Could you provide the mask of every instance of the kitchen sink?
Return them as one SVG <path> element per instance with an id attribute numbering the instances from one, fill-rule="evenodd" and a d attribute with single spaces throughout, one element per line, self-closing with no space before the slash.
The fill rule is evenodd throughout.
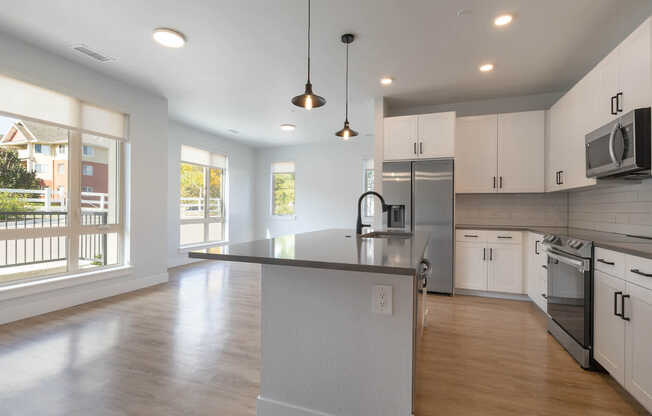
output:
<path id="1" fill-rule="evenodd" d="M 360 235 L 361 238 L 371 238 L 386 239 L 395 238 L 404 239 L 408 239 L 412 237 L 412 233 L 405 232 L 379 231 L 370 231 L 372 232 L 365 233 Z"/>

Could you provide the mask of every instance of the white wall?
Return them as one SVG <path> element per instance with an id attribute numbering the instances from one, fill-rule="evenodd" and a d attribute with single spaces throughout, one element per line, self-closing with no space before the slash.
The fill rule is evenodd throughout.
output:
<path id="1" fill-rule="evenodd" d="M 373 158 L 373 137 L 359 136 L 345 143 L 333 136 L 332 142 L 324 143 L 256 149 L 256 221 L 255 238 L 265 238 L 267 234 L 274 236 L 290 233 L 311 231 L 329 228 L 355 228 L 358 198 L 363 191 L 363 160 Z M 276 219 L 271 216 L 271 180 L 270 171 L 272 162 L 294 161 L 296 165 L 295 201 L 296 219 Z"/>
<path id="2" fill-rule="evenodd" d="M 0 56 L 13 58 L 0 60 L 0 73 L 4 75 L 73 96 L 91 103 L 130 115 L 130 160 L 127 161 L 130 173 L 129 184 L 126 190 L 131 200 L 131 208 L 127 214 L 129 242 L 128 249 L 133 267 L 129 273 L 120 277 L 95 281 L 80 279 L 85 283 L 62 289 L 60 285 L 48 292 L 11 299 L 10 291 L 3 291 L 0 302 L 0 323 L 46 312 L 158 283 L 167 281 L 166 243 L 167 239 L 166 221 L 167 187 L 166 179 L 167 157 L 167 100 L 98 73 L 78 64 L 25 43 L 7 35 L 0 34 Z"/>
<path id="3" fill-rule="evenodd" d="M 167 254 L 169 267 L 190 263 L 187 252 L 179 250 L 179 198 L 180 186 L 179 167 L 181 144 L 191 146 L 215 153 L 228 155 L 228 178 L 229 182 L 227 200 L 227 208 L 228 234 L 229 242 L 239 242 L 252 240 L 254 232 L 254 193 L 255 181 L 254 150 L 249 146 L 196 129 L 178 122 L 169 121 L 167 174 L 168 192 L 167 214 L 168 218 L 167 224 L 168 240 Z"/>

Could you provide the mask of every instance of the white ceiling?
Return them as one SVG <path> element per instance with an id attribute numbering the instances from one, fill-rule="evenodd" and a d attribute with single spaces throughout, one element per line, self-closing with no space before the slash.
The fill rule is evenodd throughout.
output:
<path id="1" fill-rule="evenodd" d="M 313 0 L 313 31 L 312 78 L 315 91 L 329 100 L 325 107 L 308 112 L 291 106 L 289 98 L 302 92 L 305 82 L 306 0 L 84 0 L 1 0 L 0 27 L 5 32 L 168 98 L 170 117 L 206 130 L 261 146 L 335 140 L 333 133 L 341 128 L 344 114 L 344 48 L 339 39 L 342 33 L 351 32 L 358 36 L 351 46 L 351 126 L 364 136 L 373 133 L 373 97 L 386 96 L 391 106 L 395 108 L 566 90 L 652 12 L 652 0 Z M 151 40 L 151 29 L 162 26 L 176 28 L 187 35 L 187 47 L 177 50 L 162 48 Z M 118 59 L 101 65 L 71 50 L 70 45 L 81 43 Z M 508 28 L 496 29 L 491 22 L 499 12 L 513 12 L 517 18 Z M 497 68 L 490 74 L 478 73 L 479 63 L 493 61 Z M 381 87 L 377 79 L 386 73 L 396 79 L 391 87 Z M 298 129 L 291 134 L 280 131 L 280 123 L 295 123 Z M 471 11 L 458 18 L 459 9 Z M 236 136 L 227 130 L 239 130 Z"/>

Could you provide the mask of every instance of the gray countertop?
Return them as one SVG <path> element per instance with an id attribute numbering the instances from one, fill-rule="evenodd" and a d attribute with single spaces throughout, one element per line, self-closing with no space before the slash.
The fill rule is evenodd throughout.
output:
<path id="1" fill-rule="evenodd" d="M 458 224 L 455 229 L 474 229 L 497 230 L 505 230 L 528 231 L 544 234 L 548 234 L 562 235 L 593 242 L 595 246 L 636 256 L 652 259 L 652 240 L 630 236 L 622 234 L 575 228 L 535 226 L 493 226 L 462 224 Z"/>
<path id="2" fill-rule="evenodd" d="M 342 229 L 327 230 L 289 235 L 243 243 L 221 245 L 190 251 L 189 257 L 194 258 L 303 267 L 383 273 L 388 274 L 411 275 L 415 274 L 424 253 L 430 237 L 428 232 L 418 231 L 408 238 L 363 238 L 357 237 L 354 230 Z"/>

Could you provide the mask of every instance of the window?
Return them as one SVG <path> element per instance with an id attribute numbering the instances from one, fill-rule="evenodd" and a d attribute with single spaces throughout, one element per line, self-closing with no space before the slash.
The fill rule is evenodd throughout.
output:
<path id="1" fill-rule="evenodd" d="M 35 164 L 34 165 L 34 172 L 41 174 L 45 174 L 49 172 L 48 166 L 47 164 L 43 164 L 37 163 Z"/>
<path id="2" fill-rule="evenodd" d="M 90 193 L 94 192 L 93 187 L 91 186 L 82 186 L 82 192 Z"/>
<path id="3" fill-rule="evenodd" d="M 93 167 L 92 165 L 84 164 L 82 168 L 83 175 L 86 176 L 93 176 L 93 171 L 94 173 Z"/>
<path id="4" fill-rule="evenodd" d="M 126 140 L 126 116 L 91 105 L 74 98 L 5 77 L 0 74 L 0 89 L 4 98 L 0 101 L 0 137 L 12 129 L 21 130 L 25 136 L 33 136 L 36 142 L 33 148 L 37 160 L 21 158 L 26 152 L 10 143 L 0 143 L 0 151 L 16 154 L 9 157 L 11 164 L 0 167 L 0 176 L 17 172 L 23 179 L 18 185 L 0 190 L 0 286 L 41 279 L 46 277 L 76 274 L 88 270 L 124 264 L 126 259 L 123 217 L 124 201 L 121 197 L 123 172 L 123 154 Z M 97 147 L 93 162 L 94 174 L 92 178 L 83 176 L 82 145 L 94 147 L 100 142 L 105 150 L 102 160 L 97 158 Z M 106 188 L 103 193 L 83 194 L 90 186 L 97 192 L 99 185 Z M 24 174 L 30 170 L 38 172 L 36 177 Z M 98 175 L 99 166 L 104 166 L 104 175 Z M 55 170 L 56 175 L 41 175 Z"/>
<path id="5" fill-rule="evenodd" d="M 48 145 L 39 144 L 37 143 L 34 148 L 35 153 L 43 154 L 48 155 L 50 154 L 50 146 Z"/>
<path id="6" fill-rule="evenodd" d="M 375 178 L 374 173 L 374 161 L 370 159 L 371 160 L 363 160 L 363 192 L 372 191 L 374 190 L 374 182 Z M 375 214 L 375 199 L 372 195 L 368 195 L 365 199 L 363 203 L 363 216 L 368 217 L 373 217 Z"/>
<path id="7" fill-rule="evenodd" d="M 180 247 L 210 242 L 218 242 L 227 240 L 225 192 L 227 171 L 227 156 L 217 154 L 187 146 L 182 146 L 181 152 L 180 175 Z"/>
<path id="8" fill-rule="evenodd" d="M 83 156 L 94 156 L 94 149 L 92 146 L 84 145 L 82 148 L 82 152 Z"/>
<path id="9" fill-rule="evenodd" d="M 295 213 L 295 166 L 294 162 L 281 162 L 272 164 L 272 216 L 293 216 Z"/>

